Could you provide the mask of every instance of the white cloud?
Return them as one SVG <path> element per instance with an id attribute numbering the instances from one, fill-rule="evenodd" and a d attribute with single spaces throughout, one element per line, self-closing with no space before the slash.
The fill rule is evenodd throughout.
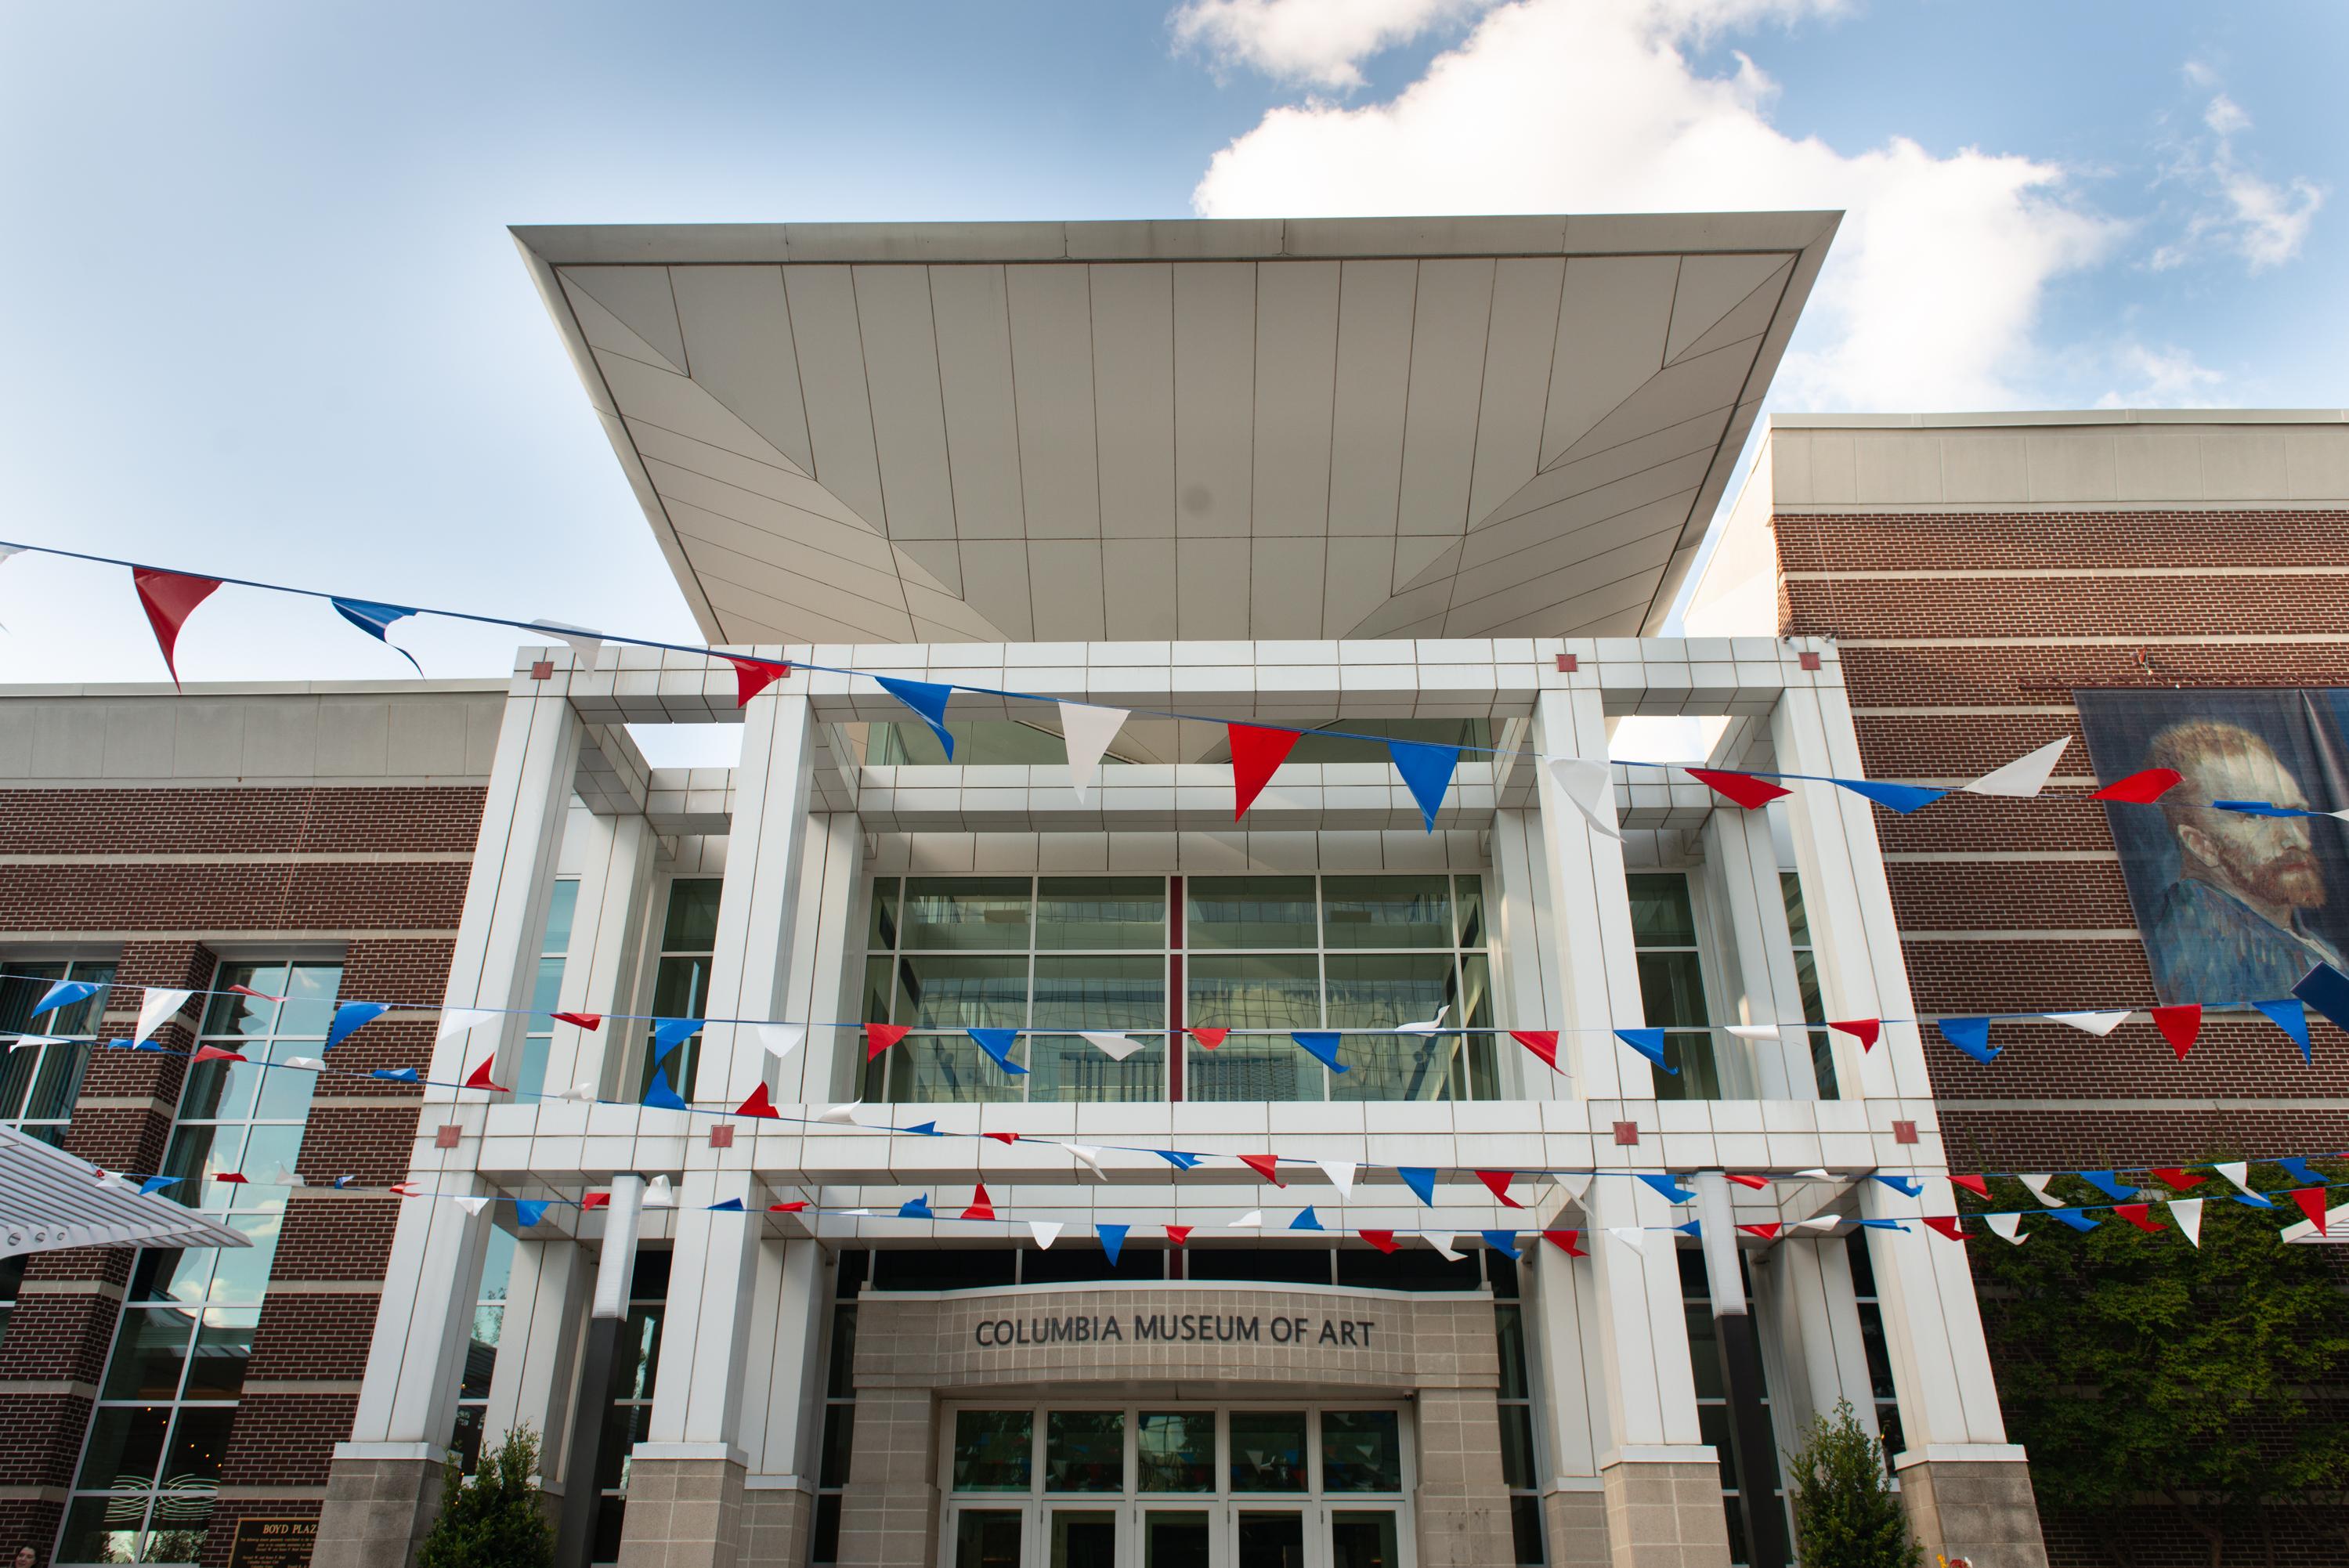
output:
<path id="1" fill-rule="evenodd" d="M 1777 130 L 1768 116 L 1775 85 L 1744 54 L 1723 74 L 1700 70 L 1692 52 L 1720 33 L 1834 12 L 1835 0 L 1516 0 L 1485 15 L 1471 35 L 1391 101 L 1351 108 L 1317 102 L 1277 108 L 1215 157 L 1194 195 L 1197 211 L 1213 217 L 1444 212 L 1685 211 L 1841 207 L 1848 213 L 1778 384 L 1781 401 L 1809 407 L 1933 408 L 2011 407 L 2024 397 L 2013 377 L 2034 358 L 2033 333 L 2050 281 L 2100 260 L 2119 238 L 2121 226 L 2076 204 L 2056 163 L 1969 149 L 1941 157 L 1902 137 L 1854 155 Z M 1319 10 L 1318 0 L 1260 0 L 1228 17 L 1260 22 L 1264 37 Z M 1342 42 L 1326 57 L 1347 67 L 1365 56 Z"/>
<path id="2" fill-rule="evenodd" d="M 1336 89 L 1352 89 L 1364 84 L 1359 63 L 1371 56 L 1489 7 L 1495 0 L 1188 0 L 1170 20 L 1177 43 L 1202 49 L 1219 65 L 1245 67 L 1278 79 Z"/>
<path id="3" fill-rule="evenodd" d="M 2153 271 L 2169 270 L 2213 250 L 2237 254 L 2254 274 L 2297 259 L 2328 192 L 2305 177 L 2273 182 L 2247 168 L 2235 139 L 2252 128 L 2251 115 L 2222 90 L 2209 98 L 2200 118 L 2209 135 L 2178 145 L 2164 177 L 2195 194 L 2199 203 L 2189 213 L 2178 236 L 2156 247 L 2148 261 Z M 2209 67 L 2189 61 L 2185 68 L 2186 80 L 2199 90 L 2214 87 L 2218 78 Z"/>
<path id="4" fill-rule="evenodd" d="M 2106 408 L 2213 407 L 2221 403 L 2216 389 L 2225 383 L 2224 374 L 2202 366 L 2189 351 L 2170 345 L 2158 349 L 2135 341 L 2122 345 L 2110 355 L 2109 370 L 2118 383 L 2097 398 L 2096 407 Z"/>
<path id="5" fill-rule="evenodd" d="M 2251 122 L 2249 114 L 2225 94 L 2221 92 L 2210 99 L 2203 116 L 2204 123 L 2214 132 L 2221 136 L 2228 136 L 2250 129 Z"/>

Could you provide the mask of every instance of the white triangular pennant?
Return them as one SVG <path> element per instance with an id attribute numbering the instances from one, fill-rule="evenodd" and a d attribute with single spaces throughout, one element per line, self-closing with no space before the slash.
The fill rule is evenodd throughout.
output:
<path id="1" fill-rule="evenodd" d="M 1128 710 L 1062 701 L 1059 706 L 1073 791 L 1081 803 L 1084 803 L 1102 758 L 1129 717 Z"/>
<path id="2" fill-rule="evenodd" d="M 2239 1190 L 2257 1202 L 2259 1206 L 2273 1207 L 2273 1203 L 2248 1183 L 2249 1164 L 2245 1161 L 2215 1164 L 2212 1168 Z"/>
<path id="3" fill-rule="evenodd" d="M 298 1056 L 287 1057 L 281 1065 L 287 1068 L 321 1072 L 325 1071 L 326 1064 L 319 1058 Z"/>
<path id="4" fill-rule="evenodd" d="M 1145 1047 L 1145 1042 L 1121 1032 L 1112 1031 L 1078 1031 L 1081 1037 L 1104 1055 L 1116 1061 L 1122 1061 Z"/>
<path id="5" fill-rule="evenodd" d="M 100 1188 L 120 1190 L 128 1189 L 129 1185 L 121 1172 L 110 1172 L 100 1170 L 98 1173 L 99 1178 L 96 1185 Z"/>
<path id="6" fill-rule="evenodd" d="M 803 1043 L 807 1031 L 805 1025 L 792 1024 L 765 1023 L 755 1026 L 766 1054 L 780 1061 L 788 1057 Z"/>
<path id="7" fill-rule="evenodd" d="M 590 1082 L 581 1082 L 558 1092 L 556 1097 L 559 1100 L 580 1103 L 592 1103 L 595 1099 L 595 1086 Z"/>
<path id="8" fill-rule="evenodd" d="M 544 619 L 537 619 L 529 624 L 534 628 L 550 633 L 571 647 L 582 668 L 593 668 L 604 640 L 601 634 L 591 630 Z"/>
<path id="9" fill-rule="evenodd" d="M 440 1026 L 436 1039 L 443 1041 L 500 1018 L 502 1015 L 497 1011 L 483 1009 L 444 1007 L 440 1014 Z"/>
<path id="10" fill-rule="evenodd" d="M 1593 830 L 1609 838 L 1619 839 L 1621 835 L 1613 820 L 1613 796 L 1611 769 L 1606 761 L 1577 758 L 1554 758 L 1546 765 L 1555 783 L 1588 822 Z"/>
<path id="11" fill-rule="evenodd" d="M 31 1047 L 36 1048 L 47 1045 L 67 1043 L 65 1037 L 41 1035 L 23 1035 L 15 1039 L 9 1047 L 10 1051 Z"/>
<path id="12" fill-rule="evenodd" d="M 479 1195 L 454 1196 L 451 1201 L 468 1213 L 473 1215 L 480 1214 L 491 1201 L 490 1197 Z"/>
<path id="13" fill-rule="evenodd" d="M 146 1041 L 167 1021 L 178 1014 L 193 995 L 191 990 L 150 986 L 145 988 L 139 1020 L 133 1035 L 134 1043 Z"/>
<path id="14" fill-rule="evenodd" d="M 1816 1181 L 1830 1181 L 1835 1179 L 1825 1168 L 1809 1168 L 1793 1172 L 1794 1179 Z"/>
<path id="15" fill-rule="evenodd" d="M 1341 1196 L 1350 1198 L 1353 1189 L 1358 1163 L 1350 1161 L 1317 1160 L 1313 1161 L 1333 1186 L 1338 1188 Z"/>
<path id="16" fill-rule="evenodd" d="M 1394 1032 L 1403 1034 L 1433 1034 L 1440 1030 L 1450 1009 L 1450 1004 L 1446 1003 L 1433 1018 L 1423 1022 L 1408 1023 L 1397 1026 Z"/>
<path id="17" fill-rule="evenodd" d="M 2047 1184 L 2054 1179 L 2051 1174 L 2022 1174 L 2017 1178 L 2047 1207 L 2062 1207 L 2066 1206 L 2050 1192 Z"/>
<path id="18" fill-rule="evenodd" d="M 1071 1142 L 1062 1145 L 1072 1156 L 1085 1165 L 1097 1178 L 1105 1181 L 1106 1176 L 1101 1162 L 1102 1150 L 1097 1147 Z"/>
<path id="19" fill-rule="evenodd" d="M 1063 1230 L 1064 1222 L 1030 1221 L 1027 1222 L 1032 1237 L 1040 1249 L 1050 1250 Z"/>
<path id="20" fill-rule="evenodd" d="M 1644 1253 L 1645 1232 L 1639 1227 L 1609 1227 L 1607 1232 L 1609 1236 L 1631 1248 L 1635 1252 Z"/>
<path id="21" fill-rule="evenodd" d="M 1552 1174 L 1550 1181 L 1566 1193 L 1569 1200 L 1579 1203 L 1595 1180 L 1595 1172 L 1557 1172 Z"/>
<path id="22" fill-rule="evenodd" d="M 2042 1014 L 2045 1018 L 2100 1037 L 2108 1036 L 2129 1016 L 2128 1009 L 2063 1012 Z"/>
<path id="23" fill-rule="evenodd" d="M 1838 1228 L 1844 1222 L 1843 1216 L 1830 1212 L 1812 1216 L 1796 1223 L 1796 1228 L 1816 1232 L 1830 1232 Z"/>
<path id="24" fill-rule="evenodd" d="M 863 1105 L 859 1099 L 844 1105 L 833 1107 L 821 1113 L 817 1119 L 820 1123 L 838 1125 L 857 1126 L 853 1114 Z"/>
<path id="25" fill-rule="evenodd" d="M 2021 1232 L 2020 1225 L 2023 1216 L 2015 1213 L 1992 1213 L 1982 1216 L 1992 1231 L 2009 1243 L 2019 1245 L 2029 1240 L 2028 1233 Z"/>
<path id="26" fill-rule="evenodd" d="M 1447 1261 L 1457 1263 L 1465 1255 L 1450 1243 L 1456 1238 L 1450 1233 L 1423 1233 L 1424 1240 Z"/>
<path id="27" fill-rule="evenodd" d="M 271 1180 L 274 1185 L 295 1188 L 303 1188 L 308 1186 L 307 1180 L 281 1162 L 276 1166 Z"/>
<path id="28" fill-rule="evenodd" d="M 655 1175 L 647 1181 L 641 1202 L 642 1209 L 676 1209 L 677 1201 L 668 1178 L 665 1175 Z"/>
<path id="29" fill-rule="evenodd" d="M 1235 1231 L 1248 1230 L 1261 1230 L 1264 1225 L 1264 1215 L 1261 1210 L 1247 1212 L 1227 1228 Z"/>
<path id="30" fill-rule="evenodd" d="M 1736 1037 L 1751 1040 L 1775 1039 L 1781 1037 L 1781 1026 L 1776 1025 L 1729 1025 L 1724 1026 L 1727 1032 Z"/>
<path id="31" fill-rule="evenodd" d="M 1986 774 L 1961 788 L 1963 792 L 1996 797 L 2030 798 L 2038 796 L 2070 743 L 2068 736 L 2040 748 Z"/>
<path id="32" fill-rule="evenodd" d="M 2189 1243 L 2199 1248 L 2203 1199 L 2173 1200 L 2168 1205 L 2171 1217 Z"/>

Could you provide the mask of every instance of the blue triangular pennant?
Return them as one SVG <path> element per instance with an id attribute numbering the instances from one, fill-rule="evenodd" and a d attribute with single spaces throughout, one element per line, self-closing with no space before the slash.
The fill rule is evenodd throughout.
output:
<path id="1" fill-rule="evenodd" d="M 1695 1198 L 1696 1192 L 1679 1185 L 1674 1177 L 1669 1174 L 1638 1173 L 1638 1179 L 1675 1204 L 1690 1202 Z"/>
<path id="2" fill-rule="evenodd" d="M 647 1108 L 683 1111 L 689 1108 L 672 1086 L 665 1071 L 655 1073 L 641 1103 Z"/>
<path id="3" fill-rule="evenodd" d="M 332 1049 L 357 1030 L 389 1010 L 388 1004 L 356 1001 L 343 1004 L 337 1007 L 329 1024 L 325 1048 Z"/>
<path id="4" fill-rule="evenodd" d="M 2292 987 L 2292 995 L 2343 1029 L 2349 1030 L 2349 977 L 2329 964 L 2318 963 Z"/>
<path id="5" fill-rule="evenodd" d="M 1119 1223 L 1096 1223 L 1094 1229 L 1101 1241 L 1109 1265 L 1113 1268 L 1117 1265 L 1124 1240 L 1130 1229 L 1130 1225 Z"/>
<path id="6" fill-rule="evenodd" d="M 353 1185 L 357 1180 L 356 1176 L 349 1175 L 336 1177 L 333 1185 L 337 1189 L 347 1189 Z"/>
<path id="7" fill-rule="evenodd" d="M 1910 814 L 1949 794 L 1947 789 L 1872 780 L 1835 778 L 1830 782 L 1900 814 Z"/>
<path id="8" fill-rule="evenodd" d="M 2274 1161 L 2303 1186 L 2328 1186 L 2330 1179 L 2313 1170 L 2302 1157 L 2276 1157 Z"/>
<path id="9" fill-rule="evenodd" d="M 709 1212 L 745 1212 L 745 1205 L 740 1198 L 730 1198 L 708 1205 Z"/>
<path id="10" fill-rule="evenodd" d="M 1346 1074 L 1350 1069 L 1339 1060 L 1337 1055 L 1340 1035 L 1334 1031 L 1292 1031 L 1292 1039 L 1303 1049 L 1321 1062 L 1336 1074 Z"/>
<path id="11" fill-rule="evenodd" d="M 652 1044 L 656 1061 L 665 1060 L 668 1054 L 702 1029 L 704 1020 L 698 1018 L 664 1018 L 653 1019 Z"/>
<path id="12" fill-rule="evenodd" d="M 896 1217 L 904 1219 L 931 1219 L 936 1218 L 927 1202 L 926 1193 L 902 1203 Z"/>
<path id="13" fill-rule="evenodd" d="M 77 1004 L 97 995 L 97 985 L 81 981 L 59 980 L 53 983 L 28 1014 L 26 1017 L 36 1017 L 57 1009 Z"/>
<path id="14" fill-rule="evenodd" d="M 1888 1175 L 1878 1173 L 1874 1179 L 1905 1196 L 1913 1198 L 1921 1196 L 1923 1191 L 1922 1183 L 1915 1178 L 1903 1175 Z"/>
<path id="15" fill-rule="evenodd" d="M 971 1027 L 965 1031 L 1004 1072 L 1016 1076 L 1027 1074 L 1030 1069 L 1010 1060 L 1009 1054 L 1018 1039 L 1019 1029 L 1000 1027 Z"/>
<path id="16" fill-rule="evenodd" d="M 372 602 L 336 597 L 329 600 L 333 607 L 342 618 L 401 654 L 422 676 L 420 666 L 408 650 L 388 643 L 387 633 L 391 624 L 417 614 L 413 609 Z"/>
<path id="17" fill-rule="evenodd" d="M 1152 1151 L 1179 1170 L 1190 1170 L 1198 1165 L 1202 1160 L 1200 1156 L 1182 1151 L 1167 1150 L 1156 1150 Z"/>
<path id="18" fill-rule="evenodd" d="M 923 719 L 938 738 L 948 759 L 952 760 L 956 741 L 945 724 L 946 709 L 953 690 L 952 686 L 892 677 L 876 676 L 877 683 Z"/>
<path id="19" fill-rule="evenodd" d="M 1863 1229 L 1884 1229 L 1907 1233 L 1910 1227 L 1901 1221 L 1886 1219 L 1862 1219 L 1855 1222 Z"/>
<path id="20" fill-rule="evenodd" d="M 936 1120 L 923 1122 L 911 1127 L 896 1130 L 909 1135 L 937 1137 L 944 1136 L 938 1131 Z"/>
<path id="21" fill-rule="evenodd" d="M 2255 1001 L 2251 1005 L 2282 1029 L 2299 1048 L 2305 1064 L 2313 1065 L 2313 1047 L 2306 1018 L 2305 1005 L 2296 997 L 2272 1000 Z"/>
<path id="22" fill-rule="evenodd" d="M 1481 1230 L 1480 1234 L 1487 1247 L 1503 1253 L 1514 1261 L 1521 1258 L 1521 1252 L 1516 1243 L 1515 1232 L 1506 1230 Z"/>
<path id="23" fill-rule="evenodd" d="M 2098 1171 L 2082 1171 L 2077 1173 L 2081 1178 L 2102 1191 L 2120 1202 L 2134 1202 L 2137 1195 L 2137 1188 L 2120 1182 L 2112 1170 Z"/>
<path id="24" fill-rule="evenodd" d="M 2085 1210 L 2076 1207 L 2069 1207 L 2045 1211 L 2051 1215 L 2076 1231 L 2084 1232 L 2091 1230 L 2099 1222 L 2098 1219 L 2091 1217 Z"/>
<path id="25" fill-rule="evenodd" d="M 2261 818 L 2291 819 L 2313 817 L 2321 814 L 2304 808 L 2283 807 L 2271 801 L 2246 799 L 2214 799 L 2210 804 L 2213 809 Z"/>
<path id="26" fill-rule="evenodd" d="M 545 1201 L 525 1201 L 518 1200 L 514 1202 L 517 1228 L 528 1229 L 540 1223 L 552 1202 Z"/>
<path id="27" fill-rule="evenodd" d="M 1418 1198 L 1424 1206 L 1432 1207 L 1435 1171 L 1432 1168 L 1413 1168 L 1406 1167 L 1397 1169 L 1400 1179 Z"/>
<path id="28" fill-rule="evenodd" d="M 139 1189 L 141 1195 L 151 1195 L 179 1183 L 182 1178 L 155 1176 L 143 1179 Z"/>
<path id="29" fill-rule="evenodd" d="M 1678 1069 L 1667 1065 L 1664 1054 L 1664 1030 L 1659 1026 L 1658 1027 L 1619 1028 L 1613 1031 L 1619 1039 L 1651 1063 L 1653 1067 L 1671 1076 L 1678 1076 Z"/>
<path id="30" fill-rule="evenodd" d="M 421 1081 L 419 1070 L 413 1068 L 374 1069 L 370 1076 L 375 1078 L 401 1083 L 414 1084 Z"/>
<path id="31" fill-rule="evenodd" d="M 1672 1228 L 1680 1233 L 1694 1238 L 1701 1238 L 1702 1234 L 1701 1221 L 1692 1220 Z"/>
<path id="32" fill-rule="evenodd" d="M 1431 833 L 1458 763 L 1460 749 L 1454 747 L 1389 739 L 1387 746 L 1392 765 L 1406 784 L 1422 810 L 1425 830 Z"/>
<path id="33" fill-rule="evenodd" d="M 1312 1205 L 1309 1204 L 1299 1212 L 1289 1224 L 1288 1229 L 1299 1231 L 1321 1231 L 1325 1228 L 1319 1219 Z"/>
<path id="34" fill-rule="evenodd" d="M 1950 1044 L 1974 1059 L 1986 1065 L 1993 1061 L 2002 1048 L 1992 1049 L 1988 1044 L 1990 1019 L 1985 1016 L 1948 1017 L 1936 1019 L 1936 1028 Z"/>

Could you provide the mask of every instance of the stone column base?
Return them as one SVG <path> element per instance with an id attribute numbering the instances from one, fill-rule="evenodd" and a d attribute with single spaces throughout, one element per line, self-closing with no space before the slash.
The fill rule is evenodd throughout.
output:
<path id="1" fill-rule="evenodd" d="M 629 1463 L 627 1497 L 618 1562 L 621 1568 L 735 1568 L 742 1561 L 745 1507 L 745 1466 L 732 1459 L 664 1457 L 645 1452 L 657 1445 L 639 1444 Z"/>
<path id="2" fill-rule="evenodd" d="M 1418 1484 L 1413 1501 L 1420 1568 L 1479 1568 L 1514 1561 L 1508 1495 L 1503 1483 L 1496 1396 L 1492 1388 L 1422 1388 L 1417 1395 Z"/>
<path id="3" fill-rule="evenodd" d="M 1645 1450 L 1618 1450 L 1599 1460 L 1611 1568 L 1728 1568 L 1731 1562 L 1719 1465 L 1710 1447 L 1689 1446 Z"/>
<path id="4" fill-rule="evenodd" d="M 416 1550 L 440 1511 L 444 1477 L 442 1461 L 420 1457 L 338 1457 L 331 1462 L 311 1568 L 385 1568 L 413 1563 Z"/>
<path id="5" fill-rule="evenodd" d="M 1548 1561 L 1552 1568 L 1609 1568 L 1607 1497 L 1599 1483 L 1594 1482 L 1578 1490 L 1553 1490 L 1541 1498 Z"/>
<path id="6" fill-rule="evenodd" d="M 2027 1466 L 2020 1448 L 1990 1448 L 1985 1453 L 1998 1457 L 1955 1457 L 1934 1446 L 1919 1455 L 1902 1455 L 1896 1466 L 1913 1529 L 1930 1561 L 1938 1555 L 1952 1559 L 1966 1558 L 1981 1568 L 2047 1568 L 2048 1561 Z"/>
<path id="7" fill-rule="evenodd" d="M 746 1487 L 743 1496 L 741 1568 L 799 1568 L 810 1559 L 814 1511 L 814 1497 L 797 1487 Z"/>

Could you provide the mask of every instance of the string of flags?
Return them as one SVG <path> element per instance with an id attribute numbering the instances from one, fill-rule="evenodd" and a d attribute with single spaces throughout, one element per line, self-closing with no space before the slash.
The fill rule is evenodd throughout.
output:
<path id="1" fill-rule="evenodd" d="M 957 743 L 947 713 L 955 692 L 1053 706 L 1059 713 L 1073 791 L 1084 802 L 1102 760 L 1126 721 L 1136 715 L 1225 725 L 1230 752 L 1236 821 L 1243 817 L 1305 734 L 1381 744 L 1432 833 L 1463 755 L 1515 756 L 1506 748 L 1413 741 L 1341 731 L 1233 721 L 1207 715 L 1082 703 L 1031 692 L 916 679 L 829 665 L 803 664 L 801 668 L 872 680 L 926 726 L 951 761 Z M 403 605 L 249 579 L 200 574 L 47 546 L 0 543 L 0 563 L 26 552 L 126 568 L 175 687 L 177 641 L 190 616 L 221 587 L 231 584 L 327 601 L 340 619 L 416 663 L 388 634 L 399 621 L 424 614 L 509 627 L 561 640 L 586 663 L 607 643 L 700 655 L 733 668 L 740 707 L 793 670 L 790 661 L 602 632 L 543 619 L 530 620 Z M 1961 786 L 1935 787 L 1834 776 L 1641 762 L 1623 765 L 1686 775 L 1741 809 L 1754 810 L 1789 794 L 1786 782 L 1830 784 L 1898 814 L 1914 813 L 1952 794 L 2010 799 L 2039 799 L 2070 743 L 2066 738 L 2047 743 Z M 1609 764 L 1602 759 L 1544 755 L 1539 759 L 1563 795 L 1597 831 L 1616 838 Z M 2086 798 L 2118 804 L 2153 805 L 2183 780 L 2175 769 L 2156 767 L 2104 784 Z M 2349 809 L 2327 812 L 2261 800 L 2217 799 L 2210 810 L 2269 818 L 2333 817 L 2349 822 Z"/>

